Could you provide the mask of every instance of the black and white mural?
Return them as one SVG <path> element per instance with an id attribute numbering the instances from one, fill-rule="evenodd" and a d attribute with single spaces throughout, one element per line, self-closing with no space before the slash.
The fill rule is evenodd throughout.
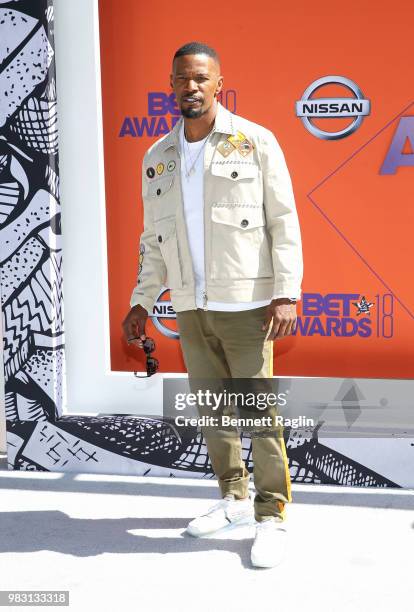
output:
<path id="1" fill-rule="evenodd" d="M 65 369 L 61 229 L 59 185 L 58 131 L 55 76 L 53 0 L 0 0 L 0 261 L 8 456 L 8 469 L 21 470 L 83 472 L 213 478 L 202 435 L 195 429 L 182 438 L 168 419 L 128 415 L 76 416 L 64 413 L 63 396 Z M 337 484 L 370 487 L 406 487 L 395 471 L 395 478 L 374 467 L 375 461 L 358 461 L 318 438 L 318 429 L 299 432 L 284 428 L 292 482 Z M 243 438 L 244 457 L 251 472 L 250 438 L 246 434 Z M 414 454 L 414 448 L 408 439 L 400 442 Z"/>
<path id="2" fill-rule="evenodd" d="M 45 1 L 26 0 L 19 2 L 0 2 L 0 243 L 1 291 L 3 322 L 4 371 L 6 384 L 6 419 L 15 421 L 56 419 L 62 412 L 63 308 L 62 296 L 58 162 L 58 139 L 53 39 L 53 6 Z"/>

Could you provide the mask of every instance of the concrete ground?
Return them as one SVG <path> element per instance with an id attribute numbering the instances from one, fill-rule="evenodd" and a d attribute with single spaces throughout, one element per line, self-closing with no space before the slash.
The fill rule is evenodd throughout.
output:
<path id="1" fill-rule="evenodd" d="M 271 569 L 253 569 L 249 557 L 255 527 L 243 527 L 220 537 L 197 539 L 182 534 L 187 522 L 196 515 L 205 511 L 218 499 L 217 482 L 200 480 L 7 471 L 4 454 L 0 460 L 1 507 L 0 512 L 0 590 L 70 590 L 70 610 L 168 612 L 254 611 L 265 605 L 266 612 L 349 612 L 412 611 L 414 607 L 414 491 L 393 489 L 359 489 L 334 486 L 293 485 L 293 501 L 287 512 L 290 533 L 288 554 L 282 566 Z"/>

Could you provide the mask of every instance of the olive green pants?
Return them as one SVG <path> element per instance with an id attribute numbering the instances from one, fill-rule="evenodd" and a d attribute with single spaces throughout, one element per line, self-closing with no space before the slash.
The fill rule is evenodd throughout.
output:
<path id="1" fill-rule="evenodd" d="M 191 310 L 177 313 L 177 322 L 181 345 L 189 379 L 258 378 L 271 378 L 273 374 L 273 342 L 266 339 L 269 330 L 262 331 L 262 326 L 265 316 L 266 306 L 255 309 L 234 312 Z M 278 432 L 273 435 L 251 435 L 253 466 L 253 474 L 256 493 L 254 501 L 256 521 L 260 521 L 269 516 L 278 517 L 282 522 L 285 518 L 285 504 L 292 501 L 289 469 L 282 428 L 279 427 Z M 239 432 L 227 432 L 223 435 L 210 435 L 202 428 L 203 433 L 212 467 L 218 480 L 222 496 L 233 492 L 237 500 L 248 496 L 249 473 L 242 457 L 242 446 Z"/>

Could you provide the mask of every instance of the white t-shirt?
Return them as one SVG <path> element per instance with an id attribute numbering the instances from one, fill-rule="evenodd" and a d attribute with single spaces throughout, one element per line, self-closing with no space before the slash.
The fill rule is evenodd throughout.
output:
<path id="1" fill-rule="evenodd" d="M 185 218 L 190 251 L 192 259 L 195 282 L 196 304 L 198 308 L 203 308 L 203 295 L 206 286 L 205 277 L 204 246 L 204 203 L 203 184 L 204 162 L 204 147 L 209 135 L 202 140 L 194 142 L 188 142 L 184 136 L 184 121 L 180 130 L 181 160 L 181 179 Z M 218 302 L 207 300 L 207 310 L 228 311 L 236 311 L 252 309 L 267 305 L 272 301 L 270 300 L 236 303 Z M 187 177 L 186 172 L 192 165 L 195 160 L 194 171 Z"/>

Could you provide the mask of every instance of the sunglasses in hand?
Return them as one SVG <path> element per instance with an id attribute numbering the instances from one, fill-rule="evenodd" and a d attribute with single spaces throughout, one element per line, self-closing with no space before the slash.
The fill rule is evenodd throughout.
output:
<path id="1" fill-rule="evenodd" d="M 143 349 L 146 355 L 146 367 L 147 375 L 145 376 L 139 375 L 135 370 L 133 375 L 138 378 L 146 378 L 151 376 L 157 372 L 159 367 L 159 360 L 151 356 L 151 354 L 155 349 L 155 343 L 153 339 L 147 336 L 144 342 L 143 340 Z"/>

